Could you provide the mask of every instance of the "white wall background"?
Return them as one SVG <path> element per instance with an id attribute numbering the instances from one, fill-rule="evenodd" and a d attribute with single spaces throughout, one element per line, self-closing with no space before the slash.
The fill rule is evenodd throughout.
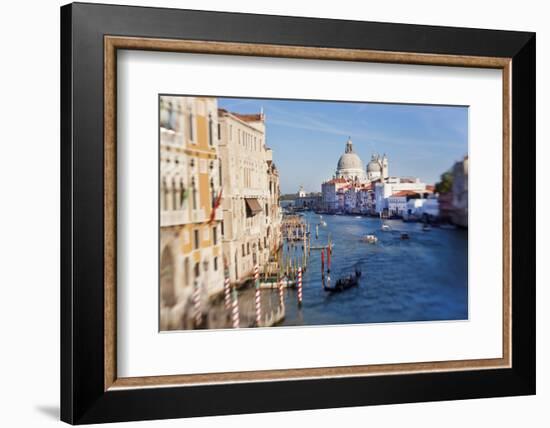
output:
<path id="1" fill-rule="evenodd" d="M 27 1 L 4 2 L 0 12 L 1 49 L 0 86 L 0 300 L 0 418 L 2 426 L 40 427 L 58 425 L 59 386 L 59 8 L 63 2 L 57 0 Z M 550 403 L 549 332 L 550 318 L 544 304 L 550 297 L 547 285 L 550 281 L 547 246 L 544 241 L 550 239 L 548 221 L 542 217 L 550 207 L 545 199 L 547 186 L 539 185 L 538 190 L 537 289 L 538 396 L 325 410 L 165 421 L 145 422 L 141 426 L 229 427 L 332 426 L 361 427 L 367 426 L 447 427 L 498 426 L 502 428 L 522 426 L 537 427 L 548 426 L 550 419 L 547 408 Z M 543 1 L 491 1 L 467 0 L 447 4 L 434 0 L 395 0 L 391 2 L 360 2 L 351 0 L 304 2 L 281 0 L 268 2 L 237 0 L 173 0 L 119 1 L 128 4 L 349 19 L 537 31 L 537 142 L 537 176 L 539 184 L 550 182 L 550 172 L 546 165 L 550 159 L 548 119 L 549 115 L 550 38 L 549 14 Z"/>

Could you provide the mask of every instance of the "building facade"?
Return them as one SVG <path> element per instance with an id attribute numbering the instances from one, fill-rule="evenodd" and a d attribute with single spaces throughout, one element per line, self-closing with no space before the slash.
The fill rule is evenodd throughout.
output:
<path id="1" fill-rule="evenodd" d="M 217 127 L 217 101 L 211 98 L 179 97 L 163 96 L 160 100 L 160 250 L 160 321 L 162 330 L 187 328 L 190 322 L 193 289 L 199 287 L 201 307 L 205 307 L 211 297 L 223 289 L 223 273 L 221 231 L 222 210 L 216 210 L 216 202 L 219 198 L 221 189 L 219 170 L 218 142 L 215 131 Z"/>
<path id="2" fill-rule="evenodd" d="M 281 211 L 279 205 L 279 179 L 278 172 L 273 162 L 272 151 L 265 144 L 265 117 L 263 113 L 255 114 L 240 114 L 218 109 L 219 129 L 219 141 L 223 194 L 223 253 L 231 282 L 242 282 L 251 277 L 256 264 L 263 268 L 273 258 L 275 249 L 280 245 L 280 233 Z"/>
<path id="3" fill-rule="evenodd" d="M 454 164 L 452 172 L 453 177 L 452 196 L 452 203 L 453 207 L 452 216 L 452 222 L 461 227 L 468 227 L 468 157 L 466 156 L 463 160 Z"/>

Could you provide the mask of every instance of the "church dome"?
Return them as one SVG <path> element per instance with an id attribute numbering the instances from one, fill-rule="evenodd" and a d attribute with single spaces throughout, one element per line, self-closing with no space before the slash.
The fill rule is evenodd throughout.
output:
<path id="1" fill-rule="evenodd" d="M 381 172 L 381 168 L 380 163 L 374 160 L 372 160 L 368 163 L 367 168 L 367 172 Z"/>
<path id="2" fill-rule="evenodd" d="M 338 162 L 337 168 L 338 170 L 359 169 L 363 169 L 363 164 L 359 156 L 355 153 L 344 153 L 340 158 Z"/>
<path id="3" fill-rule="evenodd" d="M 351 139 L 348 139 L 346 144 L 345 153 L 340 156 L 338 163 L 336 173 L 336 178 L 343 178 L 347 180 L 351 180 L 363 182 L 366 181 L 366 175 L 363 162 L 353 149 L 353 145 Z"/>

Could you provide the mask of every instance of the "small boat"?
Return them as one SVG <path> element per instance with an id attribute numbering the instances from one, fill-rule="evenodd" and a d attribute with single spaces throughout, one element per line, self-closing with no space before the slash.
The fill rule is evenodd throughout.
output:
<path id="1" fill-rule="evenodd" d="M 441 224 L 440 227 L 441 229 L 454 230 L 456 229 L 456 226 L 451 224 Z"/>
<path id="2" fill-rule="evenodd" d="M 409 240 L 410 238 L 408 233 L 403 232 L 402 234 L 401 232 L 400 239 L 403 240 Z"/>
<path id="3" fill-rule="evenodd" d="M 320 224 L 322 227 L 326 227 L 327 225 L 327 224 L 323 219 L 320 223 Z"/>
<path id="4" fill-rule="evenodd" d="M 355 216 L 356 219 L 360 219 L 362 217 L 360 216 Z"/>
<path id="5" fill-rule="evenodd" d="M 374 235 L 372 234 L 368 234 L 362 237 L 362 241 L 370 244 L 374 244 L 378 242 L 378 238 Z"/>
<path id="6" fill-rule="evenodd" d="M 337 280 L 334 286 L 327 286 L 323 281 L 323 287 L 325 291 L 332 292 L 341 292 L 348 289 L 359 285 L 359 279 L 361 276 L 361 271 L 356 269 L 354 275 L 350 275 L 346 277 Z"/>
<path id="7" fill-rule="evenodd" d="M 431 230 L 431 226 L 427 224 L 425 224 L 422 226 L 422 230 L 425 231 L 429 231 Z"/>
<path id="8" fill-rule="evenodd" d="M 381 227 L 381 230 L 384 231 L 390 231 L 391 229 L 391 227 L 389 225 L 385 224 L 384 223 Z"/>

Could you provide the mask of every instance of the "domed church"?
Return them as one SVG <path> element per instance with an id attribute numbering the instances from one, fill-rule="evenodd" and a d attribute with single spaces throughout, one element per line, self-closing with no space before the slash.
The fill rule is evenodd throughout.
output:
<path id="1" fill-rule="evenodd" d="M 335 176 L 338 178 L 343 178 L 347 180 L 362 182 L 367 182 L 367 177 L 362 160 L 360 158 L 353 150 L 353 144 L 350 137 L 346 144 L 345 152 L 339 159 Z"/>
<path id="2" fill-rule="evenodd" d="M 369 181 L 373 181 L 379 179 L 384 179 L 388 178 L 388 160 L 385 154 L 381 157 L 377 154 L 375 155 L 373 154 L 370 161 L 367 166 L 367 177 Z"/>

